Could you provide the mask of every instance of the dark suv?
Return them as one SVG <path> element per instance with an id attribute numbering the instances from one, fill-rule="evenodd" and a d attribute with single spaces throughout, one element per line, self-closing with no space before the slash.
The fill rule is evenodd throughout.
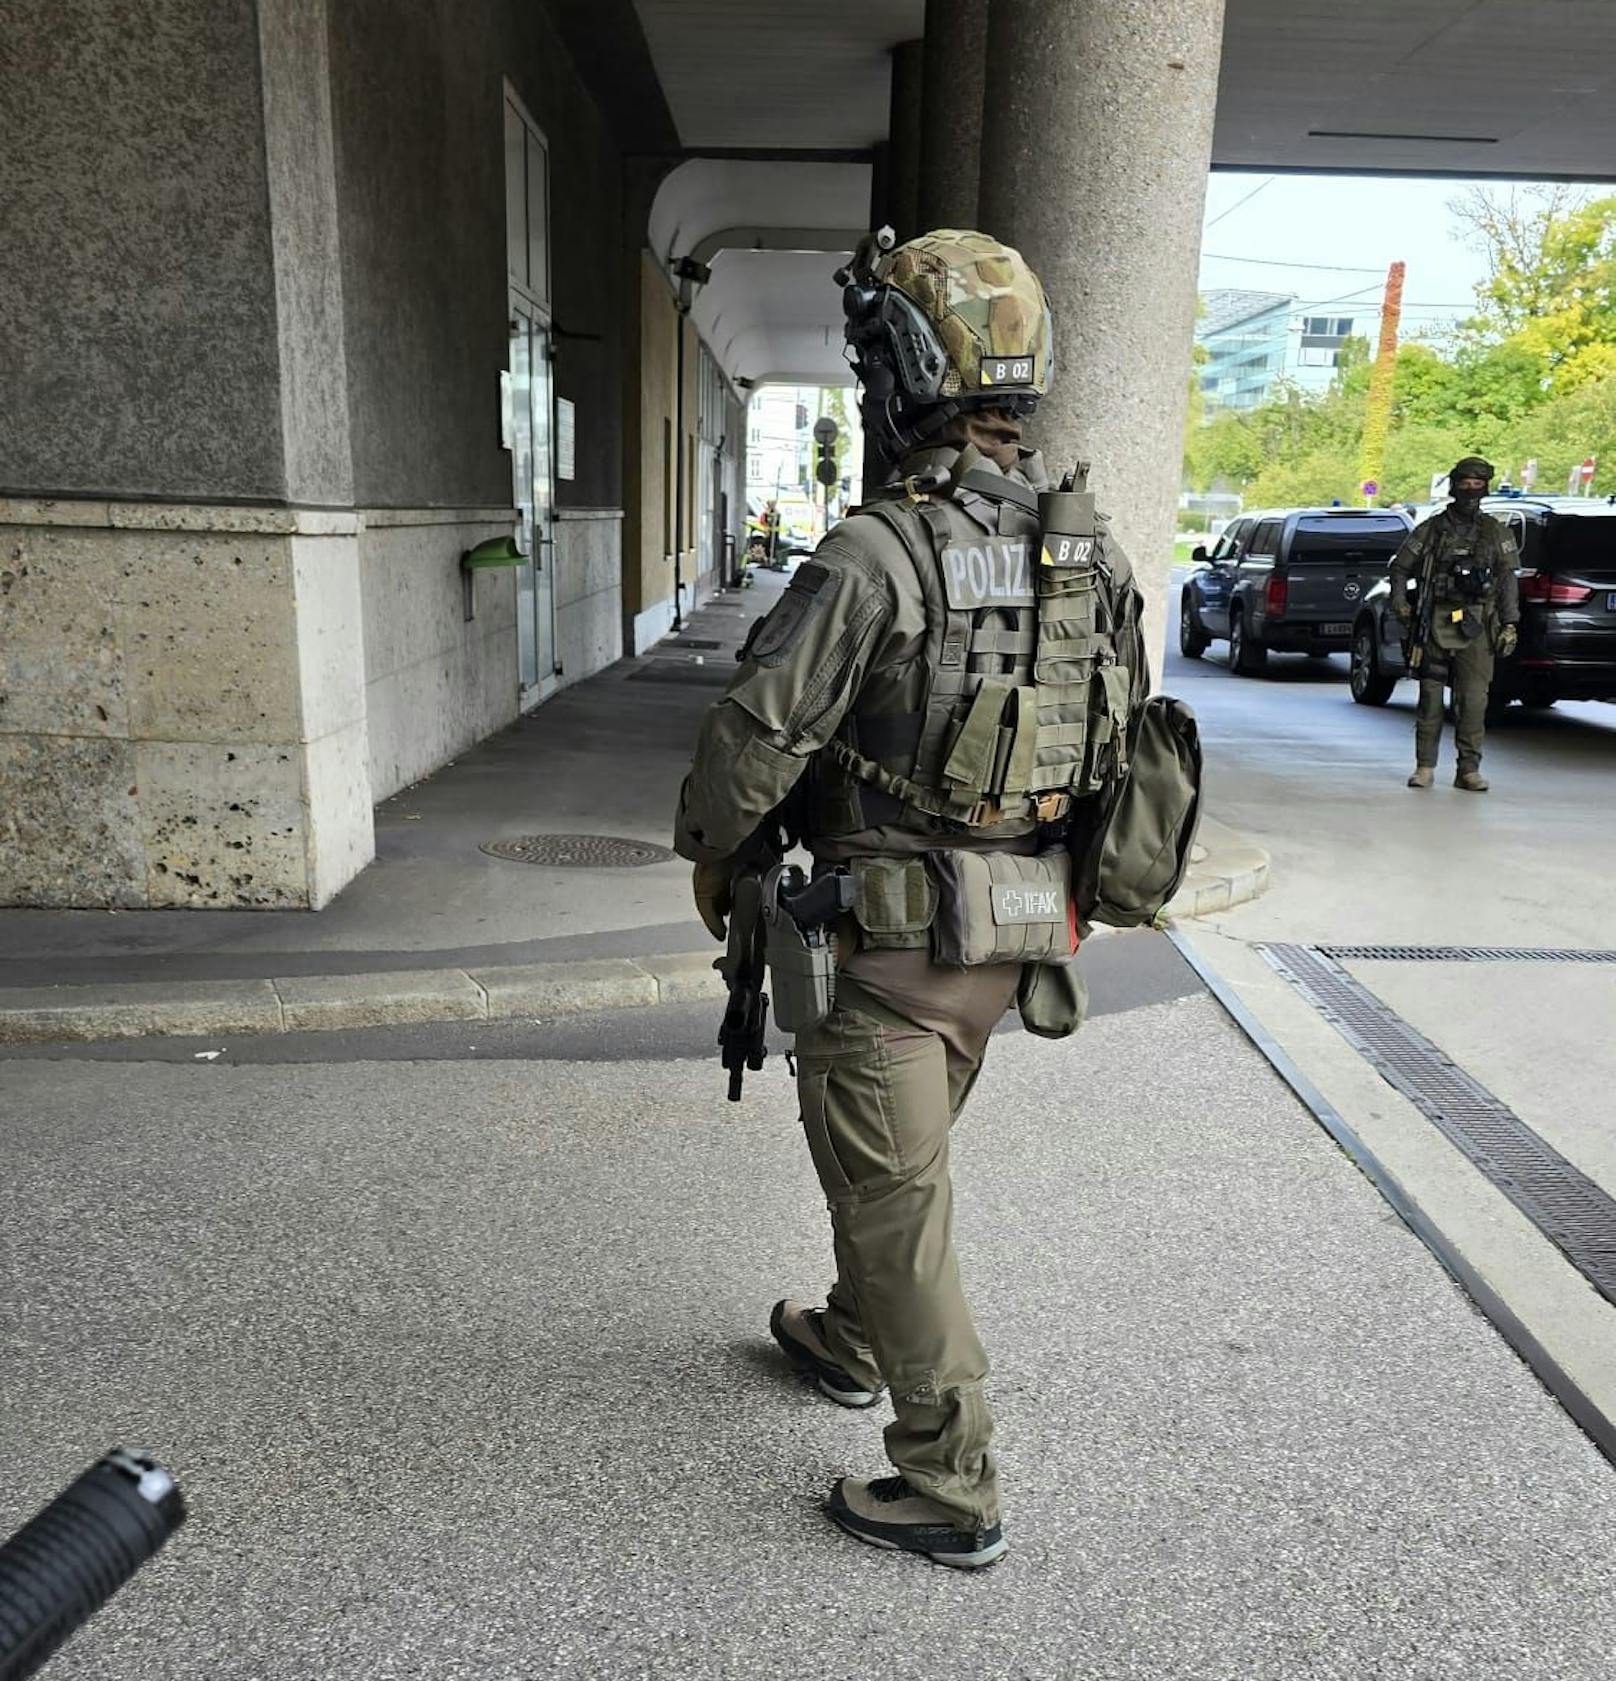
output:
<path id="1" fill-rule="evenodd" d="M 1497 712 L 1516 699 L 1529 707 L 1550 707 L 1559 699 L 1616 700 L 1616 509 L 1608 501 L 1566 497 L 1490 496 L 1483 508 L 1505 523 L 1515 537 L 1522 558 L 1518 571 L 1522 617 L 1516 654 L 1496 664 L 1489 710 Z M 1384 705 L 1406 669 L 1401 629 L 1389 609 L 1389 583 L 1384 581 L 1367 594 L 1353 626 L 1351 687 L 1353 698 L 1364 705 Z"/>
<path id="2" fill-rule="evenodd" d="M 1412 524 L 1402 512 L 1336 508 L 1311 508 L 1248 513 L 1230 524 L 1210 553 L 1202 546 L 1192 552 L 1198 568 L 1186 581 L 1181 595 L 1179 641 L 1181 653 L 1196 659 L 1216 637 L 1230 640 L 1230 670 L 1246 676 L 1262 671 L 1269 650 L 1322 655 L 1348 650 L 1360 602 L 1384 575 Z"/>

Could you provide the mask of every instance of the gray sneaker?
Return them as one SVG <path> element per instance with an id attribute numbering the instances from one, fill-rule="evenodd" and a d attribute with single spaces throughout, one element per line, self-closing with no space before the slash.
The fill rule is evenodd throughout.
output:
<path id="1" fill-rule="evenodd" d="M 1009 1550 L 999 1523 L 980 1529 L 961 1529 L 947 1510 L 911 1487 L 901 1475 L 869 1480 L 846 1478 L 837 1480 L 826 1507 L 828 1515 L 846 1531 L 866 1543 L 891 1550 L 913 1551 L 950 1568 L 973 1570 L 995 1564 Z"/>
<path id="2" fill-rule="evenodd" d="M 1408 779 L 1407 786 L 1411 788 L 1422 789 L 1427 789 L 1432 786 L 1434 778 L 1433 768 L 1426 766 L 1418 766 Z"/>
<path id="3" fill-rule="evenodd" d="M 824 1340 L 820 1327 L 824 1310 L 808 1309 L 788 1298 L 775 1303 L 770 1320 L 771 1334 L 795 1367 L 814 1379 L 820 1392 L 839 1405 L 853 1409 L 866 1409 L 880 1402 L 884 1389 L 868 1390 L 836 1362 Z"/>
<path id="4" fill-rule="evenodd" d="M 1454 786 L 1461 790 L 1480 793 L 1488 791 L 1489 783 L 1477 770 L 1461 771 L 1456 775 Z"/>

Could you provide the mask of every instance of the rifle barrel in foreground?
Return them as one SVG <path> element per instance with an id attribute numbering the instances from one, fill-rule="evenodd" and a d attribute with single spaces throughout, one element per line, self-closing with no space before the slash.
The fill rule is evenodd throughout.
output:
<path id="1" fill-rule="evenodd" d="M 69 1486 L 0 1549 L 0 1681 L 25 1681 L 166 1542 L 186 1517 L 183 1498 L 172 1476 L 150 1458 L 115 1449 Z"/>

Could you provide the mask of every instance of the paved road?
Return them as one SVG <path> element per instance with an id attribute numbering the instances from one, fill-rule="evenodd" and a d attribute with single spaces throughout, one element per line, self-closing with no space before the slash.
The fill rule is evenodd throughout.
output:
<path id="1" fill-rule="evenodd" d="M 1221 642 L 1201 662 L 1168 655 L 1163 683 L 1195 705 L 1207 744 L 1212 810 L 1268 847 L 1273 864 L 1269 894 L 1190 932 L 1195 950 L 1234 987 L 1237 996 L 1542 1346 L 1610 1420 L 1616 1421 L 1616 1267 L 1605 1263 L 1604 1296 L 1500 1187 L 1520 1180 L 1542 1140 L 1563 1160 L 1547 1211 L 1565 1237 L 1570 1197 L 1592 1213 L 1580 1222 L 1588 1248 L 1616 1256 L 1616 1125 L 1608 1096 L 1616 1086 L 1616 962 L 1353 960 L 1340 965 L 1371 1008 L 1379 1001 L 1517 1117 L 1487 1144 L 1498 1171 L 1487 1171 L 1390 1086 L 1261 956 L 1272 943 L 1616 952 L 1616 706 L 1581 703 L 1534 715 L 1515 708 L 1488 737 L 1485 766 L 1493 792 L 1477 797 L 1452 789 L 1451 736 L 1436 787 L 1421 794 L 1402 785 L 1412 762 L 1414 684 L 1401 684 L 1387 709 L 1354 706 L 1346 689 L 1346 661 L 1273 656 L 1265 679 L 1233 677 Z"/>
<path id="2" fill-rule="evenodd" d="M 317 1060 L 271 1064 L 15 1059 L 0 1067 L 1 1533 L 113 1440 L 158 1448 L 182 1473 L 196 1517 L 176 1542 L 52 1668 L 63 1681 L 381 1681 L 394 1677 L 746 1677 L 789 1672 L 1197 1681 L 1605 1679 L 1616 1630 L 1616 1478 L 1160 939 L 1140 935 L 1095 947 L 1100 1016 L 1065 1045 L 1001 1035 L 958 1142 L 959 1242 L 995 1370 L 1012 1557 L 982 1581 L 862 1549 L 830 1529 L 815 1507 L 829 1476 L 880 1468 L 879 1417 L 843 1414 L 785 1376 L 762 1331 L 772 1298 L 822 1286 L 828 1236 L 778 1060 L 730 1107 L 678 1014 L 641 1013 L 627 1058 L 606 1055 L 625 1011 L 470 1058 L 423 1029 L 414 1060 L 378 1060 L 326 1035 Z"/>
<path id="3" fill-rule="evenodd" d="M 879 1469 L 878 1418 L 843 1415 L 785 1376 L 762 1331 L 772 1298 L 821 1286 L 829 1245 L 779 1058 L 736 1107 L 721 1102 L 705 1011 L 621 1012 L 562 1023 L 290 1037 L 273 1045 L 44 1049 L 0 1063 L 0 1534 L 114 1440 L 156 1448 L 182 1472 L 196 1516 L 177 1541 L 51 1669 L 65 1681 L 369 1681 L 394 1677 L 748 1677 L 780 1671 L 1193 1681 L 1606 1679 L 1616 1632 L 1616 1475 L 1160 938 L 1120 935 L 1090 953 L 1097 1017 L 1066 1045 L 1002 1033 L 958 1141 L 959 1241 L 994 1366 L 1012 1556 L 982 1581 L 861 1549 L 827 1527 L 815 1504 L 831 1475 Z M 1489 803 L 1435 790 L 1423 807 L 1399 786 L 1407 715 L 1365 713 L 1316 670 L 1245 684 L 1207 662 L 1167 673 L 1199 708 L 1211 747 L 1216 812 L 1255 831 L 1275 854 L 1275 890 L 1195 939 L 1296 1062 L 1506 1284 L 1530 1283 L 1544 1332 L 1616 1346 L 1566 1293 L 1568 1267 L 1252 950 L 1262 940 L 1458 937 L 1490 880 L 1517 906 L 1486 928 L 1611 940 L 1596 914 L 1554 922 L 1553 897 L 1598 869 L 1593 816 L 1566 858 L 1530 837 L 1544 801 L 1577 816 L 1615 742 L 1603 717 L 1570 716 L 1502 740 Z M 1364 970 L 1404 1011 L 1442 1014 L 1457 1057 L 1487 1052 L 1471 969 L 1437 965 L 1422 988 Z M 1533 1060 L 1518 1049 L 1488 1076 L 1525 1108 Z M 1556 979 L 1557 1055 L 1576 1049 L 1577 995 Z M 1604 1112 L 1587 1092 L 1556 1134 L 1569 1153 Z"/>
<path id="4" fill-rule="evenodd" d="M 1198 662 L 1167 654 L 1161 685 L 1195 706 L 1211 763 L 1211 808 L 1218 817 L 1258 839 L 1274 857 L 1274 891 L 1239 915 L 1241 928 L 1291 939 L 1424 937 L 1502 943 L 1616 947 L 1616 841 L 1616 704 L 1574 703 L 1536 714 L 1515 707 L 1487 737 L 1484 767 L 1493 791 L 1481 797 L 1454 790 L 1451 729 L 1434 789 L 1420 794 L 1403 786 L 1413 763 L 1414 683 L 1401 683 L 1387 708 L 1357 707 L 1347 691 L 1347 659 L 1273 655 L 1264 678 L 1237 678 L 1228 669 L 1220 641 Z"/>

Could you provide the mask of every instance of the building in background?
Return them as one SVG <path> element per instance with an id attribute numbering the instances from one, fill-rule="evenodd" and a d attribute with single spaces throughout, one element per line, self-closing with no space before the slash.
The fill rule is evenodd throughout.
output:
<path id="1" fill-rule="evenodd" d="M 827 512 L 831 523 L 856 504 L 862 492 L 862 432 L 855 403 L 848 389 L 816 386 L 766 385 L 753 391 L 747 410 L 746 488 L 749 512 L 771 499 L 779 505 L 785 530 L 808 540 L 824 534 Z M 831 449 L 841 472 L 835 484 L 824 487 L 815 476 L 819 452 L 813 435 L 816 423 L 827 416 L 838 425 L 838 439 Z"/>
<path id="2" fill-rule="evenodd" d="M 808 465 L 816 391 L 806 387 L 771 385 L 752 392 L 747 409 L 746 483 L 749 503 L 804 491 L 805 474 L 812 474 Z"/>
<path id="3" fill-rule="evenodd" d="M 1326 390 L 1334 378 L 1343 344 L 1350 337 L 1370 337 L 1378 329 L 1379 305 L 1307 304 L 1292 294 L 1239 289 L 1217 289 L 1201 294 L 1202 310 L 1194 338 L 1207 354 L 1198 376 L 1207 415 L 1222 409 L 1251 409 L 1263 403 L 1280 379 L 1311 393 Z"/>

